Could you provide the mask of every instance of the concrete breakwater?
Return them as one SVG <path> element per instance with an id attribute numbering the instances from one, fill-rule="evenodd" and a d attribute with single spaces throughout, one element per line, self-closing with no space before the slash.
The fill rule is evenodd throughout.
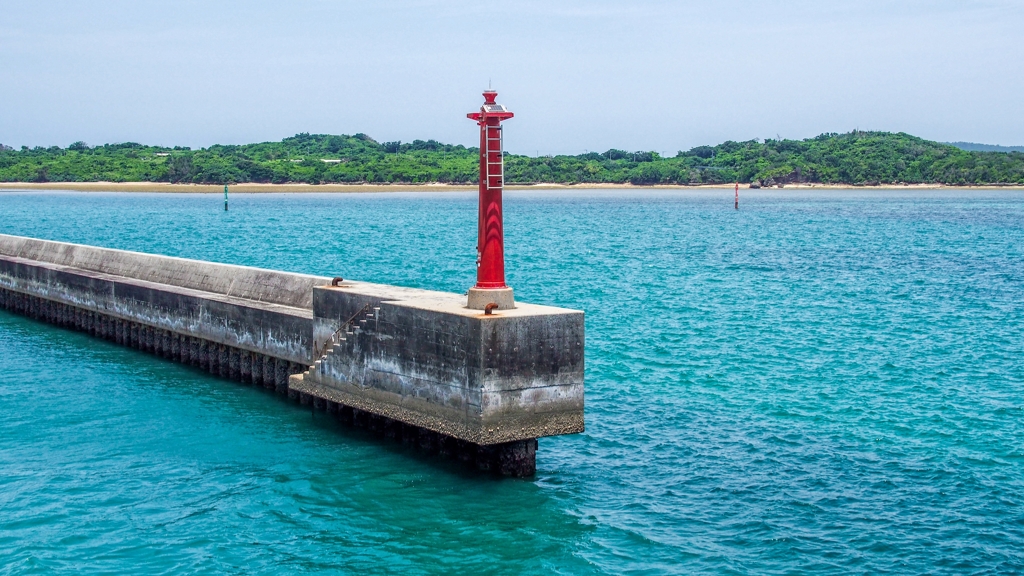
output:
<path id="1" fill-rule="evenodd" d="M 462 295 L 374 284 L 10 236 L 0 235 L 0 304 L 2 308 L 207 370 L 214 375 L 271 389 L 351 423 L 509 476 L 533 475 L 538 437 L 583 431 L 583 312 L 519 303 L 516 309 L 491 313 L 467 309 Z"/>

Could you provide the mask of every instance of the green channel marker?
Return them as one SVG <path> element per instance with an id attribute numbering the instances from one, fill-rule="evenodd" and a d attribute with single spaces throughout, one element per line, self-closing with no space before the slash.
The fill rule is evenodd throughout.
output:
<path id="1" fill-rule="evenodd" d="M 228 185 L 224 185 L 224 210 L 228 212 Z"/>

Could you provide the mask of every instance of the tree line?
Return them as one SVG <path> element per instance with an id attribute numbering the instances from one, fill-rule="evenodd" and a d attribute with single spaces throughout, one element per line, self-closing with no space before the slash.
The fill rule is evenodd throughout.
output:
<path id="1" fill-rule="evenodd" d="M 611 150 L 577 155 L 531 156 L 506 154 L 506 182 L 511 184 L 550 183 L 572 184 L 595 183 L 649 185 L 662 184 L 684 185 L 746 183 L 757 186 L 809 183 L 859 185 L 917 183 L 960 185 L 1024 184 L 1024 152 L 971 151 L 901 133 L 855 131 L 841 134 L 831 133 L 803 140 L 728 141 L 715 146 L 699 146 L 667 158 L 650 151 Z M 366 135 L 328 135 L 301 133 L 281 141 L 241 145 L 216 145 L 197 150 L 126 143 L 92 146 L 80 141 L 65 147 L 12 148 L 0 144 L 0 182 L 155 182 L 221 184 L 245 182 L 274 183 L 436 183 L 475 184 L 478 176 L 478 149 L 423 140 L 380 143 Z"/>

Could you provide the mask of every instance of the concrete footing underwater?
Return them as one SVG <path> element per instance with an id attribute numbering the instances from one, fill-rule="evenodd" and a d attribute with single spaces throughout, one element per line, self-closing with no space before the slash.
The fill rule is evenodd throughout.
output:
<path id="1" fill-rule="evenodd" d="M 535 473 L 538 437 L 583 431 L 583 312 L 525 304 L 495 315 L 467 308 L 464 296 L 54 242 L 0 235 L 0 308 L 198 368 L 219 377 L 272 390 L 350 424 L 441 456 L 453 458 L 479 469 L 508 476 L 529 477 Z"/>

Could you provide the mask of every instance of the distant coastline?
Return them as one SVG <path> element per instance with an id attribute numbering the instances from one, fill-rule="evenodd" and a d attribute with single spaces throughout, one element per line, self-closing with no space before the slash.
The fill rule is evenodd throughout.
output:
<path id="1" fill-rule="evenodd" d="M 262 193 L 347 193 L 456 192 L 475 191 L 478 187 L 470 185 L 436 184 L 300 184 L 237 183 L 229 185 L 229 193 L 257 194 Z M 174 184 L 162 182 L 9 182 L 0 184 L 0 192 L 33 191 L 124 192 L 164 193 L 222 193 L 224 186 L 209 184 Z M 506 185 L 505 189 L 510 191 L 537 190 L 633 189 L 638 190 L 696 190 L 707 189 L 732 190 L 735 184 L 671 185 L 647 185 L 590 183 L 578 184 L 538 183 L 530 185 Z M 952 186 L 937 184 L 871 185 L 823 184 L 785 184 L 782 189 L 806 190 L 811 189 L 835 190 L 885 189 L 902 190 L 969 189 L 976 190 L 1024 190 L 1024 185 L 956 185 Z M 739 184 L 740 189 L 751 190 L 750 184 Z M 779 186 L 760 188 L 764 190 L 778 190 Z"/>
<path id="2" fill-rule="evenodd" d="M 536 189 L 556 187 L 732 186 L 736 181 L 752 188 L 783 186 L 841 187 L 852 186 L 1024 186 L 1024 152 L 969 151 L 901 133 L 855 131 L 844 134 L 829 133 L 803 140 L 768 140 L 732 141 L 670 153 L 613 149 L 574 155 L 533 156 L 505 153 L 504 170 L 505 184 Z M 216 145 L 197 150 L 126 143 L 91 146 L 81 141 L 66 147 L 15 148 L 0 145 L 0 187 L 4 182 L 73 185 L 107 182 L 221 186 L 235 184 L 257 191 L 270 190 L 286 191 L 294 187 L 316 186 L 318 191 L 386 190 L 385 186 L 438 186 L 437 190 L 476 186 L 479 170 L 479 149 L 434 141 L 378 142 L 364 134 L 350 135 L 302 134 L 275 142 L 235 145 Z"/>

